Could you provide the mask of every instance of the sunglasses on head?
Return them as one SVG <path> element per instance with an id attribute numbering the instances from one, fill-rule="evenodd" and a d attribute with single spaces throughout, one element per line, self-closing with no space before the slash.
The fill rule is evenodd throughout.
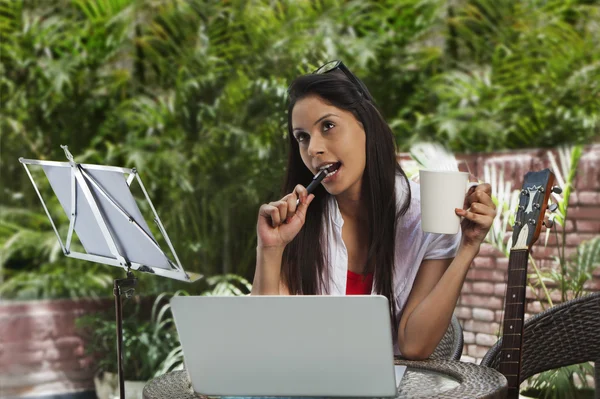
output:
<path id="1" fill-rule="evenodd" d="M 354 85 L 361 95 L 368 100 L 372 102 L 372 97 L 366 88 L 349 70 L 340 60 L 335 60 L 326 63 L 314 71 L 313 74 L 323 74 L 331 72 L 336 70 L 340 70 Z"/>

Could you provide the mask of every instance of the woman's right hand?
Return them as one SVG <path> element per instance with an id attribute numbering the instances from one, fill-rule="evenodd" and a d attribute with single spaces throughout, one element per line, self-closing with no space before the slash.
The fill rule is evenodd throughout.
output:
<path id="1" fill-rule="evenodd" d="M 308 195 L 305 187 L 301 185 L 297 185 L 293 192 L 283 197 L 281 200 L 262 205 L 259 210 L 257 225 L 258 246 L 261 248 L 272 248 L 276 247 L 283 248 L 295 237 L 304 225 L 307 209 L 314 198 L 314 194 Z M 301 200 L 296 207 L 297 199 Z"/>

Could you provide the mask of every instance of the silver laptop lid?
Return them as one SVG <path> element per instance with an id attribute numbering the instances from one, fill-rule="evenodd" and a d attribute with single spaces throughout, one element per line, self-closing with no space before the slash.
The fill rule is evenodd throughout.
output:
<path id="1" fill-rule="evenodd" d="M 393 351 L 388 303 L 384 296 L 368 295 L 364 296 L 255 296 L 233 297 L 174 297 L 171 301 L 173 314 L 183 349 L 185 365 L 195 391 L 206 395 L 261 396 L 396 396 Z"/>

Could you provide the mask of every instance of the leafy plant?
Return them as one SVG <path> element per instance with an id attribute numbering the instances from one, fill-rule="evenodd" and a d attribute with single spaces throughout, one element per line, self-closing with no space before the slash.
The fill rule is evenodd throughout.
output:
<path id="1" fill-rule="evenodd" d="M 142 305 L 144 301 L 136 301 L 134 311 L 124 310 L 125 317 L 123 321 L 123 359 L 125 378 L 137 380 L 146 380 L 183 367 L 183 352 L 179 341 L 172 314 L 169 300 L 174 296 L 189 295 L 187 291 L 179 290 L 173 293 L 162 293 L 156 297 L 151 308 L 149 321 Z M 89 344 L 85 347 L 88 353 L 96 358 L 98 371 L 104 371 L 116 373 L 116 323 L 113 312 L 108 312 L 103 314 L 91 314 L 80 317 L 76 322 L 77 327 L 89 338 Z M 251 284 L 242 277 L 235 275 L 219 275 L 208 278 L 205 283 L 207 288 L 201 295 L 235 296 L 248 294 L 251 290 Z"/>
<path id="2" fill-rule="evenodd" d="M 150 320 L 145 320 L 139 303 L 137 303 L 133 312 L 126 306 L 122 325 L 123 335 L 123 362 L 124 378 L 130 380 L 147 380 L 151 379 L 167 355 L 176 345 L 176 336 L 170 324 L 171 320 L 167 320 L 153 311 Z M 86 351 L 96 359 L 98 371 L 117 373 L 117 356 L 116 323 L 113 312 L 102 313 L 85 315 L 77 319 L 76 326 L 87 338 Z"/>
<path id="3" fill-rule="evenodd" d="M 433 139 L 461 152 L 540 146 L 594 140 L 600 131 L 598 109 L 600 46 L 596 23 L 600 6 L 584 1 L 548 1 L 524 0 L 519 2 L 414 0 L 297 2 L 291 1 L 207 2 L 203 0 L 68 0 L 46 1 L 0 0 L 0 111 L 2 206 L 44 214 L 17 157 L 53 160 L 64 160 L 59 144 L 68 144 L 77 161 L 137 168 L 186 269 L 206 275 L 233 273 L 249 277 L 255 263 L 255 216 L 260 203 L 278 197 L 285 164 L 286 89 L 293 77 L 311 71 L 326 60 L 341 58 L 369 86 L 384 116 L 394 128 L 399 148 L 407 149 L 414 140 Z M 12 272 L 60 261 L 30 246 L 12 255 L 5 276 L 11 278 Z M 45 224 L 38 231 L 52 231 Z"/>
<path id="4" fill-rule="evenodd" d="M 66 260 L 64 264 L 43 264 L 39 270 L 21 272 L 0 285 L 0 298 L 22 300 L 70 298 L 93 298 L 106 297 L 112 295 L 113 275 L 107 273 L 105 267 L 90 263 L 86 268 Z"/>
<path id="5" fill-rule="evenodd" d="M 593 398 L 593 394 L 594 388 L 587 383 L 587 376 L 594 376 L 594 368 L 590 363 L 571 365 L 544 372 L 530 380 L 530 387 L 522 391 L 529 396 L 534 395 L 538 398 L 542 399 L 577 398 Z M 579 381 L 581 386 L 577 387 L 574 383 L 575 379 Z"/>

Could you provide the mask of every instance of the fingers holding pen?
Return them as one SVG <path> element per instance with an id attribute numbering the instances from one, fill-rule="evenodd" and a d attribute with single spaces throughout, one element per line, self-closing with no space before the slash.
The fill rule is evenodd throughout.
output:
<path id="1" fill-rule="evenodd" d="M 306 191 L 303 187 L 299 187 L 293 192 L 284 197 L 280 200 L 264 204 L 260 207 L 257 227 L 258 245 L 261 247 L 285 246 L 296 236 L 303 226 L 306 220 L 307 209 L 314 198 L 313 194 L 306 195 Z"/>
<path id="2" fill-rule="evenodd" d="M 282 220 L 280 214 L 280 210 L 277 205 L 277 202 L 270 202 L 272 203 L 262 205 L 259 210 L 259 217 L 267 220 L 272 227 L 276 227 L 280 225 Z"/>
<path id="3" fill-rule="evenodd" d="M 285 219 L 285 223 L 289 223 L 294 216 L 301 205 L 307 202 L 308 193 L 305 187 L 301 185 L 297 185 L 294 189 L 294 191 L 283 198 L 287 203 L 287 214 Z"/>
<path id="4" fill-rule="evenodd" d="M 307 198 L 309 194 L 307 190 L 304 186 L 299 184 L 294 189 L 294 194 L 296 195 L 297 199 L 296 205 L 297 204 L 302 204 L 306 203 L 307 199 Z"/>
<path id="5" fill-rule="evenodd" d="M 272 202 L 261 207 L 261 214 L 270 218 L 271 226 L 275 228 L 283 224 L 289 223 L 295 215 L 298 209 L 303 205 L 308 205 L 308 194 L 306 188 L 301 185 L 297 185 L 293 192 L 283 197 L 281 200 Z M 303 216 L 305 213 L 304 209 Z"/>

